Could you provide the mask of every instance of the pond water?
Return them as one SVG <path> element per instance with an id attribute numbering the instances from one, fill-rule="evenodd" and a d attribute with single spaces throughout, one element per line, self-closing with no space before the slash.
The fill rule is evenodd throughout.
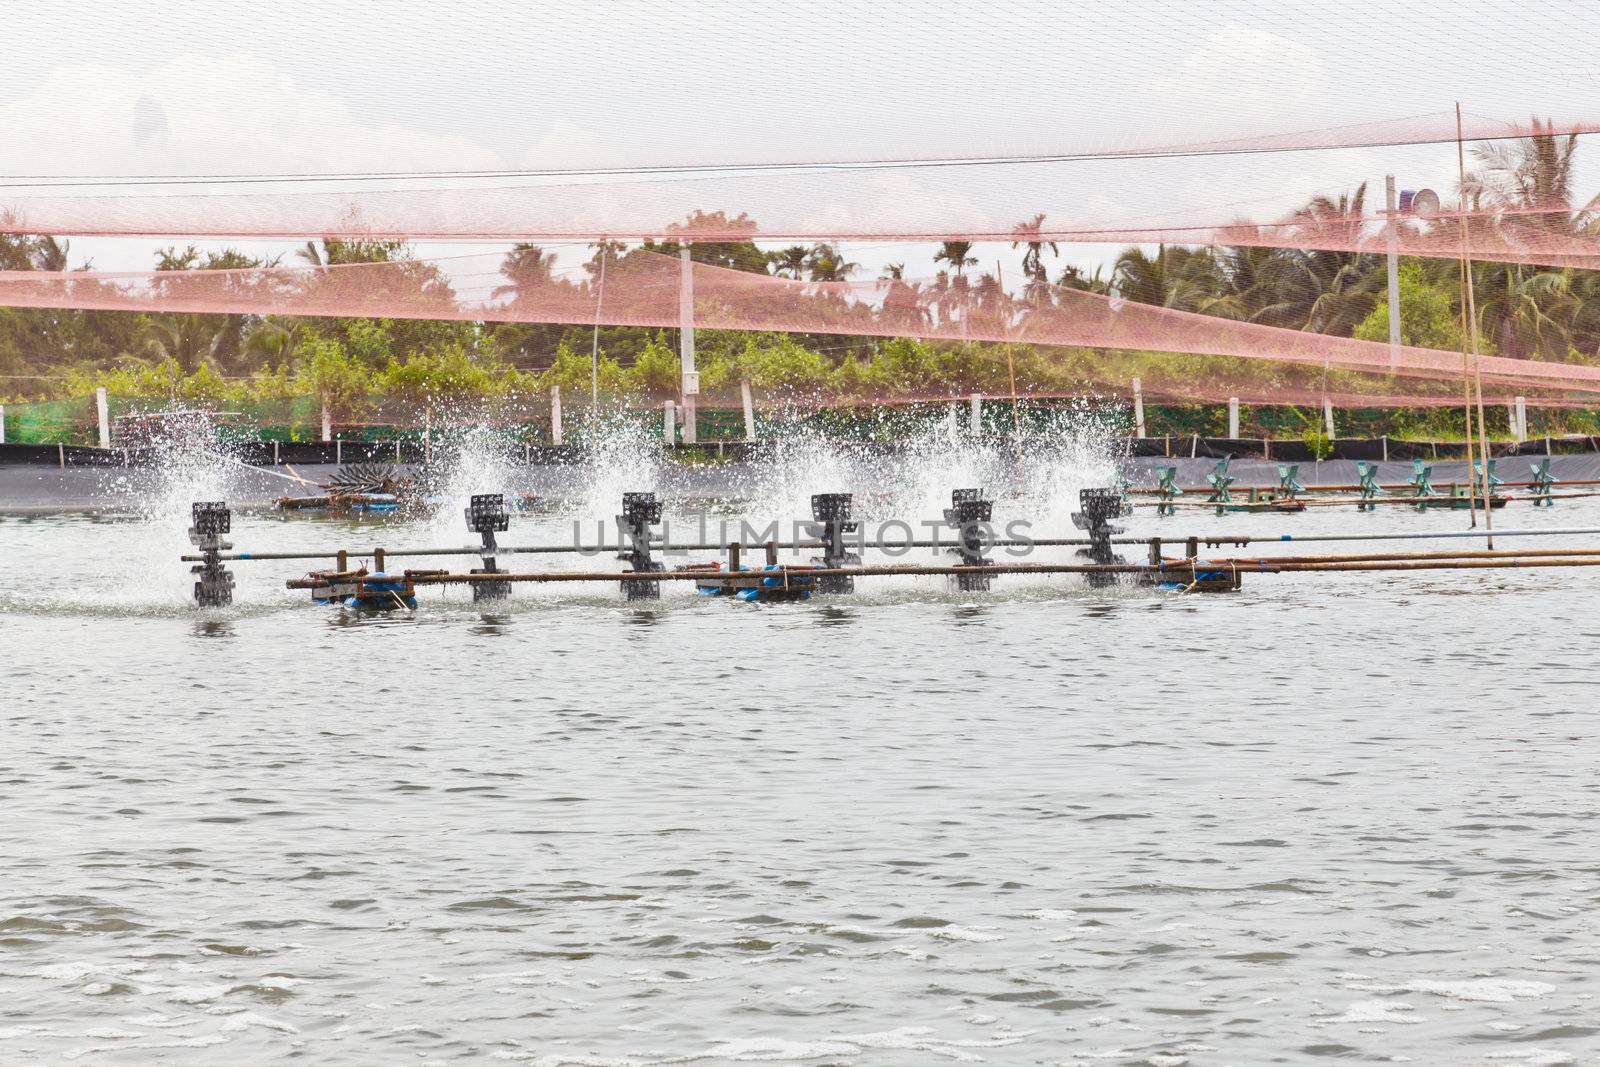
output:
<path id="1" fill-rule="evenodd" d="M 997 578 L 993 593 L 955 595 L 938 578 L 864 581 L 856 594 L 775 607 L 706 600 L 669 585 L 658 603 L 627 605 L 612 587 L 521 588 L 488 616 L 462 591 L 426 590 L 418 611 L 375 617 L 315 605 L 281 585 L 305 564 L 239 563 L 235 606 L 199 614 L 187 604 L 185 502 L 226 490 L 225 475 L 189 473 L 139 519 L 0 518 L 0 804 L 1 1063 L 304 1062 L 320 1064 L 523 1062 L 542 1065 L 785 1062 L 821 1064 L 1245 1064 L 1275 1062 L 1582 1063 L 1600 1047 L 1594 707 L 1597 574 L 1582 569 L 1251 576 L 1240 594 L 1190 597 L 1128 588 L 1089 591 L 1075 578 Z M 237 515 L 232 539 L 240 548 L 466 544 L 458 509 L 430 519 L 364 523 Z M 1129 519 L 1133 534 L 1463 529 L 1465 515 L 1390 510 Z M 555 540 L 657 475 L 625 466 L 594 471 L 592 497 L 516 520 L 503 542 Z M 760 520 L 793 517 L 810 490 L 880 488 L 870 474 L 808 461 L 782 471 L 738 513 Z M 1028 494 L 996 505 L 1062 534 L 1078 488 L 1105 473 L 1080 455 L 1029 475 Z M 927 517 L 947 488 L 991 470 L 925 471 L 878 508 Z M 1581 499 L 1543 513 L 1513 504 L 1501 526 L 1600 524 L 1600 509 Z"/>

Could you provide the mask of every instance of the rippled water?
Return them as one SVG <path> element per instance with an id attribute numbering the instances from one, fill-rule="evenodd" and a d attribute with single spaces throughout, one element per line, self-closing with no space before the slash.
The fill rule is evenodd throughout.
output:
<path id="1" fill-rule="evenodd" d="M 376 619 L 313 606 L 280 586 L 296 565 L 240 564 L 237 606 L 201 616 L 187 608 L 181 521 L 0 520 L 1 855 L 0 1063 L 431 1063 L 640 1064 L 793 1061 L 820 1064 L 1249 1064 L 1271 1062 L 1584 1063 L 1600 1045 L 1594 716 L 1597 578 L 1590 570 L 1253 577 L 1230 597 L 1085 590 L 1069 579 L 1000 579 L 993 595 L 956 597 L 933 579 L 864 583 L 859 595 L 770 608 L 703 600 L 671 588 L 659 605 L 627 607 L 612 589 L 521 589 L 500 616 L 480 616 L 464 594 L 427 591 L 417 613 Z M 454 520 L 380 526 L 240 516 L 233 539 L 242 546 L 465 542 Z M 1460 528 L 1463 515 L 1138 516 L 1133 531 Z M 1600 523 L 1600 509 L 1578 500 L 1546 514 L 1508 508 L 1502 525 Z M 519 519 L 528 541 L 558 536 L 563 518 Z"/>

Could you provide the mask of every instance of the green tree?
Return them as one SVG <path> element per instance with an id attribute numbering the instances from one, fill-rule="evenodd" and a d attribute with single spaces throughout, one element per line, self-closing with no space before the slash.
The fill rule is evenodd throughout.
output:
<path id="1" fill-rule="evenodd" d="M 1461 346 L 1460 316 L 1453 294 L 1430 281 L 1422 265 L 1414 260 L 1406 259 L 1401 262 L 1399 270 L 1400 322 L 1401 342 L 1407 345 L 1444 350 L 1459 350 Z M 1389 336 L 1389 309 L 1387 299 L 1378 302 L 1352 333 L 1356 339 L 1387 343 Z"/>

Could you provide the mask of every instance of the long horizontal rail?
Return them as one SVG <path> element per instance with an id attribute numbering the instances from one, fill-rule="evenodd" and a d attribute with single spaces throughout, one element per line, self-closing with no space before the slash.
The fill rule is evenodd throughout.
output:
<path id="1" fill-rule="evenodd" d="M 1135 507 L 1166 507 L 1196 509 L 1216 508 L 1233 509 L 1254 506 L 1270 511 L 1273 506 L 1292 503 L 1302 508 L 1347 507 L 1353 505 L 1384 504 L 1389 505 L 1442 504 L 1470 500 L 1464 496 L 1454 496 L 1442 493 L 1430 496 L 1398 497 L 1350 497 L 1339 499 L 1322 499 L 1285 496 L 1254 500 L 1242 495 L 1226 501 L 1139 501 Z M 1497 502 L 1526 502 L 1545 499 L 1558 500 L 1600 496 L 1598 492 L 1555 493 L 1548 497 L 1531 495 L 1520 496 L 1495 493 L 1493 499 Z"/>
<path id="2" fill-rule="evenodd" d="M 1162 544 L 1180 544 L 1191 539 L 1204 546 L 1232 545 L 1238 547 L 1261 543 L 1414 540 L 1486 538 L 1487 531 L 1454 531 L 1250 536 L 1246 534 L 1218 534 L 1185 536 L 1111 537 L 1110 544 L 1145 546 L 1158 539 Z M 276 552 L 224 552 L 217 557 L 223 561 L 296 561 L 334 559 L 342 552 L 355 559 L 373 556 L 378 548 L 363 549 L 295 550 Z M 598 555 L 626 551 L 632 546 L 582 546 L 551 544 L 523 546 L 498 546 L 493 555 L 577 553 Z M 1600 535 L 1600 526 L 1521 529 L 1497 529 L 1492 532 L 1495 538 Z M 462 546 L 382 550 L 387 558 L 438 556 L 483 556 L 482 545 Z M 999 539 L 983 543 L 991 547 L 1084 547 L 1093 543 L 1088 538 L 1041 538 L 1037 539 Z M 953 542 L 918 540 L 909 542 L 847 542 L 848 548 L 954 548 Z M 651 543 L 652 550 L 665 552 L 726 551 L 728 542 L 704 542 L 673 544 Z M 822 547 L 820 542 L 810 541 L 775 542 L 777 549 L 795 551 Z M 180 556 L 181 562 L 203 562 L 206 557 L 193 553 Z M 739 542 L 742 549 L 762 549 L 767 542 Z"/>
<path id="3" fill-rule="evenodd" d="M 1303 486 L 1303 491 L 1313 493 L 1340 492 L 1359 492 L 1363 487 L 1358 484 L 1312 484 Z M 1600 486 L 1600 479 L 1559 479 L 1554 484 L 1565 486 Z M 1415 489 L 1414 483 L 1379 483 L 1377 487 L 1388 492 Z M 1243 490 L 1276 488 L 1275 483 L 1268 482 L 1247 484 L 1236 481 L 1233 488 Z M 1179 486 L 1179 491 L 1186 494 L 1214 493 L 1213 486 Z M 1541 484 L 1533 481 L 1500 481 L 1498 485 L 1510 488 L 1534 487 Z M 1141 495 L 1156 495 L 1162 492 L 1160 488 L 1148 486 L 1135 486 L 1130 489 L 1131 493 Z M 1438 487 L 1468 485 L 1468 480 L 1437 482 Z"/>
<path id="4" fill-rule="evenodd" d="M 1268 560 L 1202 561 L 1195 565 L 1184 562 L 1165 567 L 1141 564 L 997 564 L 978 566 L 952 565 L 872 565 L 834 568 L 782 567 L 756 573 L 780 580 L 837 577 L 1040 574 L 1125 574 L 1178 577 L 1185 569 L 1226 570 L 1241 573 L 1512 569 L 1600 566 L 1600 548 L 1590 554 L 1557 558 L 1514 556 L 1495 558 L 1421 558 L 1374 561 L 1329 559 L 1279 563 Z M 731 577 L 726 571 L 605 572 L 573 571 L 569 572 L 416 574 L 406 578 L 413 585 L 692 581 L 705 582 Z M 326 588 L 329 582 L 308 577 L 287 581 L 288 589 Z M 376 579 L 357 578 L 350 581 L 393 583 L 397 576 Z"/>

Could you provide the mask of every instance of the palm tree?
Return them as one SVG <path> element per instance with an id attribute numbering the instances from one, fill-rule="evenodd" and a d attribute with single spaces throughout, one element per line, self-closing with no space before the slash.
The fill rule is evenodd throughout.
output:
<path id="1" fill-rule="evenodd" d="M 1480 324 L 1485 335 L 1495 340 L 1500 355 L 1512 358 L 1565 359 L 1572 344 L 1572 325 L 1582 310 L 1584 299 L 1573 291 L 1571 270 L 1564 269 L 1532 269 L 1516 264 L 1486 264 L 1474 271 Z"/>
<path id="2" fill-rule="evenodd" d="M 207 361 L 215 361 L 216 352 L 223 337 L 222 328 L 224 324 L 221 316 L 193 314 L 152 317 L 143 324 L 140 335 L 143 349 L 158 361 L 172 359 L 188 374 Z"/>
<path id="3" fill-rule="evenodd" d="M 810 251 L 807 262 L 811 282 L 835 282 L 844 281 L 861 267 L 858 263 L 846 261 L 843 255 L 836 246 L 825 243 L 818 243 Z"/>
<path id="4" fill-rule="evenodd" d="M 1195 311 L 1218 291 L 1218 273 L 1216 261 L 1208 249 L 1169 248 L 1162 245 L 1154 258 L 1138 247 L 1126 248 L 1113 267 L 1112 282 L 1126 300 L 1172 309 Z"/>
<path id="5" fill-rule="evenodd" d="M 1309 331 L 1348 336 L 1370 312 L 1386 279 L 1375 255 L 1347 250 L 1359 247 L 1367 221 L 1364 213 L 1366 186 L 1364 182 L 1351 194 L 1340 194 L 1336 200 L 1320 193 L 1290 218 L 1311 243 L 1332 245 L 1331 249 L 1288 249 L 1254 261 L 1250 303 L 1256 307 L 1249 318 L 1268 324 Z M 1235 286 L 1245 282 L 1241 274 Z"/>
<path id="6" fill-rule="evenodd" d="M 978 264 L 977 258 L 970 255 L 973 241 L 947 241 L 942 243 L 939 250 L 933 257 L 934 261 L 947 263 L 958 278 L 962 278 L 965 267 Z"/>
<path id="7" fill-rule="evenodd" d="M 1032 220 L 1017 224 L 1013 231 L 1014 239 L 1011 246 L 1014 250 L 1020 245 L 1025 245 L 1025 250 L 1021 265 L 1024 275 L 1030 277 L 1044 277 L 1043 252 L 1047 246 L 1053 256 L 1059 253 L 1056 242 L 1041 240 L 1042 223 L 1047 216 L 1043 213 L 1037 213 Z"/>
<path id="8" fill-rule="evenodd" d="M 777 275 L 789 277 L 796 280 L 802 280 L 811 252 L 806 246 L 796 245 L 790 246 L 772 254 L 771 259 Z"/>
<path id="9" fill-rule="evenodd" d="M 532 299 L 536 291 L 549 287 L 553 280 L 553 269 L 556 259 L 555 254 L 546 252 L 535 244 L 517 243 L 505 256 L 498 271 L 509 283 L 495 288 L 492 294 L 493 299 L 511 297 L 513 305 L 524 303 Z"/>
<path id="10" fill-rule="evenodd" d="M 260 320 L 246 337 L 242 347 L 245 354 L 256 357 L 264 364 L 276 364 L 283 366 L 291 363 L 302 339 L 301 321 L 293 318 L 270 316 Z"/>

